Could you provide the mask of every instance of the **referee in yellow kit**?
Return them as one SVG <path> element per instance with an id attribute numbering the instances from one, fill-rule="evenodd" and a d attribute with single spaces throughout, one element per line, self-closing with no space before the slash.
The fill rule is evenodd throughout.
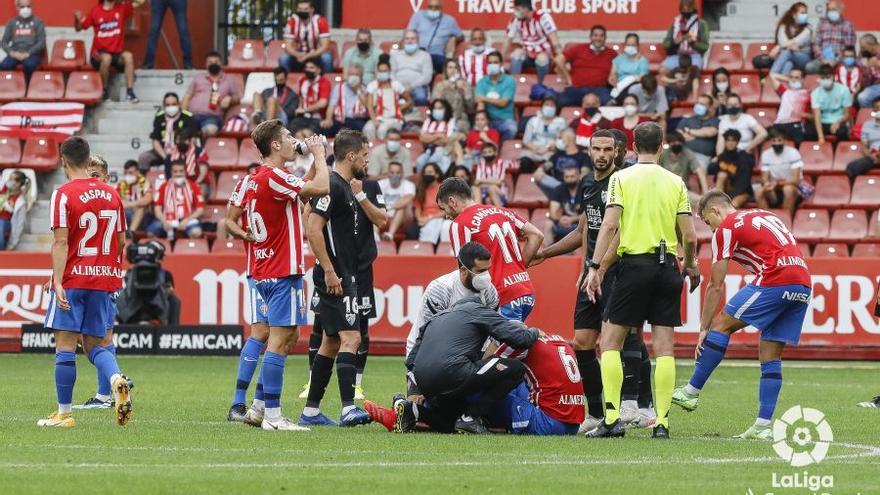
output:
<path id="1" fill-rule="evenodd" d="M 601 336 L 601 369 L 606 408 L 604 422 L 585 435 L 589 438 L 624 437 L 625 430 L 619 416 L 623 371 L 620 352 L 630 327 L 642 328 L 646 320 L 652 325 L 652 344 L 656 361 L 654 398 L 657 420 L 653 433 L 653 438 L 669 438 L 668 417 L 675 380 L 673 328 L 681 325 L 680 308 L 683 280 L 676 258 L 678 244 L 676 227 L 681 233 L 685 255 L 684 270 L 690 279 L 692 292 L 699 286 L 699 273 L 696 257 L 696 238 L 687 188 L 680 177 L 658 165 L 657 158 L 662 148 L 663 130 L 656 122 L 640 123 L 634 131 L 634 148 L 640 157 L 638 163 L 613 175 L 608 188 L 607 208 L 587 275 L 588 294 L 594 300 L 600 292 L 602 275 L 598 269 L 608 249 L 615 249 L 620 260 L 618 271 L 609 296 Z"/>

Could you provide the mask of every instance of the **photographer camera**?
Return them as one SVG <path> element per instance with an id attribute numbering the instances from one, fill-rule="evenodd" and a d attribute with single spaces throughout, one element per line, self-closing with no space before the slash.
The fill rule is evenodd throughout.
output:
<path id="1" fill-rule="evenodd" d="M 179 324 L 181 303 L 174 290 L 174 282 L 172 274 L 161 267 L 161 262 L 165 255 L 165 247 L 157 241 L 149 241 L 141 243 L 131 243 L 126 249 L 126 258 L 132 266 L 126 271 L 124 287 L 117 300 L 118 320 L 123 324 L 136 324 L 158 320 L 161 324 Z"/>

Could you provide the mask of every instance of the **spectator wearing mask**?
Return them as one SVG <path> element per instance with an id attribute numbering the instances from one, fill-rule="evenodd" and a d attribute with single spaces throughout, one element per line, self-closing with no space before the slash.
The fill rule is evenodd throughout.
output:
<path id="1" fill-rule="evenodd" d="M 126 101 L 135 103 L 139 101 L 133 90 L 134 78 L 134 60 L 131 52 L 124 50 L 124 26 L 128 19 L 134 15 L 134 9 L 143 4 L 145 0 L 104 0 L 93 7 L 85 17 L 79 10 L 74 11 L 74 25 L 77 32 L 92 27 L 94 31 L 94 37 L 90 57 L 90 64 L 99 71 L 103 82 L 104 92 L 104 99 L 109 99 L 109 71 L 112 66 L 125 74 L 127 92 Z"/>
<path id="2" fill-rule="evenodd" d="M 634 143 L 634 131 L 636 126 L 640 123 L 650 121 L 650 118 L 639 113 L 639 99 L 634 94 L 628 94 L 623 99 L 623 105 L 624 115 L 611 121 L 611 128 L 617 129 L 623 132 L 627 138 L 627 143 Z M 629 146 L 632 150 L 632 144 Z"/>
<path id="3" fill-rule="evenodd" d="M 511 60 L 510 65 L 510 74 L 520 74 L 526 68 L 536 68 L 538 83 L 543 83 L 544 77 L 549 73 L 554 54 L 561 54 L 563 50 L 558 35 L 556 25 L 548 10 L 544 9 L 535 11 L 531 0 L 513 0 L 514 17 L 508 25 L 507 36 L 501 53 L 510 53 Z M 557 71 L 566 81 L 567 77 L 565 66 L 557 64 Z M 511 51 L 514 44 L 519 46 Z"/>
<path id="4" fill-rule="evenodd" d="M 401 132 L 396 129 L 390 129 L 387 134 L 384 143 L 374 146 L 371 152 L 367 170 L 368 176 L 373 179 L 381 179 L 387 177 L 389 173 L 391 163 L 399 163 L 403 170 L 404 176 L 410 176 L 414 174 L 413 162 L 411 157 L 410 150 L 401 143 Z"/>
<path id="5" fill-rule="evenodd" d="M 0 251 L 7 250 L 14 250 L 18 245 L 26 223 L 27 209 L 27 192 L 30 180 L 23 172 L 16 170 L 9 175 L 5 184 L 0 185 Z"/>
<path id="6" fill-rule="evenodd" d="M 170 180 L 165 181 L 159 188 L 156 198 L 153 204 L 155 220 L 145 229 L 150 237 L 165 237 L 172 239 L 177 237 L 177 231 L 189 238 L 201 238 L 203 233 L 199 219 L 204 212 L 205 201 L 201 189 L 196 182 L 187 178 L 186 163 L 184 159 L 178 159 L 172 163 Z"/>
<path id="7" fill-rule="evenodd" d="M 178 95 L 173 92 L 167 92 L 163 98 L 163 108 L 155 115 L 150 136 L 153 149 L 141 153 L 138 158 L 138 163 L 141 170 L 146 171 L 151 167 L 161 165 L 170 166 L 169 156 L 176 150 L 176 143 L 175 136 L 186 129 L 193 133 L 198 133 L 198 127 L 194 118 L 190 112 L 181 109 Z"/>
<path id="8" fill-rule="evenodd" d="M 695 0 L 680 0 L 679 7 L 679 13 L 673 21 L 662 44 L 667 56 L 660 68 L 660 74 L 665 75 L 671 72 L 675 67 L 679 65 L 678 56 L 684 54 L 690 54 L 694 66 L 702 68 L 705 55 L 709 48 L 709 27 L 707 22 L 699 17 L 699 13 Z"/>
<path id="9" fill-rule="evenodd" d="M 184 162 L 186 169 L 186 178 L 198 184 L 206 197 L 210 195 L 210 187 L 208 170 L 209 168 L 209 158 L 202 147 L 201 142 L 196 133 L 189 129 L 185 129 L 175 135 L 175 140 L 176 146 L 168 156 L 169 164 L 165 171 L 166 176 L 172 176 L 172 171 L 170 165 L 179 160 Z"/>
<path id="10" fill-rule="evenodd" d="M 126 224 L 130 232 L 137 232 L 145 225 L 149 225 L 153 220 L 150 210 L 153 195 L 151 183 L 140 171 L 138 161 L 128 160 L 123 166 L 123 176 L 116 186 L 121 198 L 126 217 Z"/>
<path id="11" fill-rule="evenodd" d="M 414 203 L 416 221 L 413 227 L 412 237 L 416 238 L 421 242 L 428 242 L 434 244 L 441 242 L 449 242 L 449 232 L 452 221 L 446 218 L 436 199 L 443 173 L 435 163 L 428 163 L 422 171 L 421 178 L 417 186 Z"/>
<path id="12" fill-rule="evenodd" d="M 392 241 L 404 222 L 412 218 L 412 205 L 416 190 L 415 184 L 404 176 L 404 169 L 402 164 L 397 162 L 390 162 L 387 177 L 380 179 L 378 183 L 384 197 L 386 211 L 388 230 L 381 236 L 385 240 Z"/>
<path id="13" fill-rule="evenodd" d="M 190 36 L 187 16 L 188 0 L 151 0 L 151 22 L 143 68 L 152 70 L 159 37 L 166 11 L 170 9 L 174 17 L 182 54 L 184 70 L 193 70 L 192 49 L 192 44 Z"/>
<path id="14" fill-rule="evenodd" d="M 880 53 L 867 52 L 866 63 L 864 67 L 864 73 L 862 84 L 864 89 L 857 96 L 857 100 L 860 108 L 871 108 L 873 101 L 880 97 Z"/>
<path id="15" fill-rule="evenodd" d="M 288 73 L 285 68 L 280 66 L 273 69 L 274 86 L 255 93 L 253 97 L 253 110 L 252 119 L 255 126 L 266 120 L 278 119 L 286 126 L 294 118 L 296 110 L 300 105 L 298 93 L 287 84 Z"/>
<path id="16" fill-rule="evenodd" d="M 563 174 L 563 181 L 555 188 L 550 196 L 549 210 L 548 215 L 550 222 L 545 223 L 544 238 L 544 245 L 547 246 L 561 239 L 577 228 L 579 220 L 579 194 L 580 176 L 577 168 L 565 168 Z"/>
<path id="17" fill-rule="evenodd" d="M 334 68 L 333 55 L 330 49 L 330 33 L 327 19 L 316 13 L 314 0 L 295 0 L 295 14 L 288 19 L 283 36 L 286 41 L 285 52 L 279 57 L 278 64 L 291 72 L 299 72 L 305 70 L 308 62 L 313 59 L 320 65 L 323 73 L 332 73 Z"/>
<path id="18" fill-rule="evenodd" d="M 667 146 L 661 153 L 657 162 L 660 166 L 681 177 L 684 183 L 689 188 L 689 198 L 692 204 L 698 202 L 701 196 L 709 191 L 705 166 L 701 164 L 692 151 L 685 146 L 685 137 L 678 131 L 667 134 Z M 696 174 L 699 184 L 699 190 L 695 191 L 690 188 L 690 174 Z"/>
<path id="19" fill-rule="evenodd" d="M 811 92 L 811 106 L 813 113 L 812 123 L 806 127 L 806 138 L 824 143 L 827 135 L 833 135 L 840 141 L 847 140 L 850 133 L 850 123 L 852 116 L 850 109 L 852 105 L 852 95 L 844 85 L 834 81 L 834 68 L 829 65 L 824 65 L 819 69 L 820 82 L 819 86 Z"/>
<path id="20" fill-rule="evenodd" d="M 188 88 L 181 105 L 183 110 L 191 112 L 202 134 L 208 137 L 216 135 L 222 126 L 225 119 L 226 112 L 239 103 L 243 92 L 239 81 L 230 77 L 222 71 L 222 60 L 220 54 L 214 50 L 207 54 L 205 61 L 207 72 L 196 75 Z"/>
<path id="21" fill-rule="evenodd" d="M 849 90 L 852 95 L 856 95 L 861 91 L 861 87 L 863 75 L 863 71 L 857 62 L 855 47 L 851 46 L 844 47 L 842 60 L 837 66 L 835 70 L 835 82 L 842 84 Z"/>
<path id="22" fill-rule="evenodd" d="M 449 176 L 461 179 L 469 185 L 473 185 L 473 177 L 469 169 L 462 165 L 455 165 L 450 171 Z"/>
<path id="23" fill-rule="evenodd" d="M 295 131 L 302 128 L 309 128 L 313 133 L 317 133 L 329 103 L 331 88 L 330 80 L 322 74 L 321 66 L 316 59 L 306 61 L 304 73 L 297 85 L 301 103 L 294 113 L 295 117 L 290 123 L 289 127 Z"/>
<path id="24" fill-rule="evenodd" d="M 700 69 L 692 64 L 691 57 L 689 54 L 683 54 L 679 56 L 679 65 L 673 70 L 669 76 L 661 76 L 662 83 L 666 89 L 666 95 L 670 103 L 676 101 L 695 101 L 697 97 L 699 86 Z"/>
<path id="25" fill-rule="evenodd" d="M 456 121 L 457 129 L 464 133 L 468 131 L 470 127 L 469 119 L 467 113 L 467 109 L 473 107 L 474 103 L 474 89 L 462 76 L 461 68 L 456 60 L 450 59 L 445 65 L 442 79 L 435 84 L 431 95 L 436 99 L 443 99 L 447 101 L 451 104 L 453 111 L 453 116 Z"/>
<path id="26" fill-rule="evenodd" d="M 756 198 L 759 208 L 765 209 L 782 207 L 793 214 L 799 194 L 798 187 L 802 178 L 802 173 L 804 165 L 800 154 L 797 149 L 787 145 L 785 140 L 786 136 L 778 129 L 773 128 L 769 132 L 770 148 L 764 150 L 761 155 L 761 189 Z"/>
<path id="27" fill-rule="evenodd" d="M 349 68 L 344 80 L 336 83 L 331 92 L 329 104 L 325 112 L 325 116 L 321 123 L 321 127 L 326 136 L 335 136 L 339 130 L 346 128 L 361 131 L 370 118 L 367 109 L 367 96 L 366 87 L 362 79 L 362 70 L 360 66 L 354 65 Z"/>
<path id="28" fill-rule="evenodd" d="M 428 104 L 428 89 L 433 80 L 433 64 L 431 56 L 419 47 L 419 35 L 417 31 L 408 30 L 404 33 L 403 50 L 393 50 L 390 57 L 391 74 L 394 80 L 401 83 L 410 90 L 415 105 L 421 106 Z"/>
<path id="29" fill-rule="evenodd" d="M 730 94 L 727 100 L 727 111 L 726 115 L 721 116 L 719 120 L 719 136 L 716 146 L 716 153 L 719 154 L 724 151 L 726 144 L 726 131 L 730 129 L 736 129 L 741 140 L 738 146 L 740 150 L 751 153 L 767 138 L 767 132 L 754 117 L 749 114 L 743 113 L 742 105 L 740 97 L 736 94 Z"/>
<path id="30" fill-rule="evenodd" d="M 635 96 L 638 100 L 639 114 L 657 122 L 665 129 L 666 115 L 669 109 L 669 105 L 666 93 L 666 89 L 658 84 L 656 77 L 652 73 L 642 77 L 641 82 L 634 85 L 629 88 L 629 94 Z"/>
<path id="31" fill-rule="evenodd" d="M 803 70 L 812 59 L 812 29 L 809 23 L 808 8 L 804 2 L 795 2 L 780 19 L 777 25 L 775 37 L 775 46 L 771 51 L 769 55 L 775 59 L 770 70 L 771 74 L 787 75 L 795 68 Z"/>
<path id="32" fill-rule="evenodd" d="M 6 53 L 6 57 L 0 63 L 0 70 L 7 71 L 13 70 L 20 65 L 23 69 L 26 82 L 30 81 L 31 76 L 41 64 L 43 52 L 46 48 L 46 38 L 45 25 L 42 19 L 32 15 L 32 0 L 16 0 L 17 16 L 9 20 L 4 31 L 0 46 Z"/>
<path id="33" fill-rule="evenodd" d="M 861 134 L 861 149 L 864 156 L 849 163 L 846 169 L 848 175 L 852 181 L 858 176 L 867 173 L 873 169 L 880 168 L 880 98 L 874 100 L 872 108 L 872 118 L 865 122 L 862 127 Z"/>
<path id="34" fill-rule="evenodd" d="M 856 44 L 856 35 L 855 30 L 851 22 L 843 18 L 844 3 L 840 0 L 829 0 L 826 5 L 826 16 L 819 21 L 812 47 L 813 51 L 813 60 L 808 63 L 806 67 L 807 73 L 816 73 L 820 71 L 822 65 L 834 66 L 840 61 L 844 48 Z"/>
<path id="35" fill-rule="evenodd" d="M 577 147 L 585 148 L 589 147 L 590 138 L 595 131 L 599 129 L 606 129 L 611 128 L 611 121 L 605 118 L 600 111 L 600 101 L 598 96 L 593 93 L 589 93 L 582 99 L 582 106 L 583 110 L 582 114 L 574 119 L 569 123 L 569 127 L 575 131 Z"/>
<path id="36" fill-rule="evenodd" d="M 434 73 L 442 73 L 448 56 L 450 59 L 455 51 L 456 44 L 464 39 L 464 35 L 453 16 L 443 13 L 443 0 L 428 0 L 426 9 L 414 12 L 409 21 L 407 29 L 418 32 L 419 46 L 429 54 L 432 60 Z"/>
<path id="37" fill-rule="evenodd" d="M 870 58 L 872 56 L 880 54 L 880 45 L 876 36 L 871 33 L 865 33 L 859 37 L 859 50 L 860 56 L 864 59 Z"/>
<path id="38" fill-rule="evenodd" d="M 424 152 L 417 159 L 416 165 L 419 172 L 430 162 L 439 167 L 444 175 L 454 163 L 463 163 L 464 157 L 460 142 L 461 136 L 456 127 L 456 122 L 453 116 L 452 108 L 448 101 L 441 99 L 434 99 L 431 104 L 429 113 L 422 126 L 419 138 L 424 146 Z"/>
<path id="39" fill-rule="evenodd" d="M 465 159 L 465 166 L 471 169 L 480 159 L 483 143 L 490 142 L 494 143 L 496 147 L 500 146 L 501 139 L 498 131 L 489 127 L 489 119 L 488 114 L 484 111 L 477 111 L 474 117 L 474 127 L 471 129 L 466 138 Z"/>
<path id="40" fill-rule="evenodd" d="M 564 90 L 560 99 L 563 106 L 574 106 L 578 104 L 586 93 L 596 93 L 599 97 L 602 105 L 611 99 L 609 84 L 613 63 L 617 53 L 606 46 L 606 28 L 601 25 L 594 25 L 590 31 L 590 44 L 582 43 L 569 45 L 556 60 L 557 67 L 564 67 L 568 64 L 567 69 L 562 74 L 568 85 Z"/>
<path id="41" fill-rule="evenodd" d="M 610 85 L 615 86 L 611 96 L 616 96 L 622 93 L 627 87 L 640 81 L 642 77 L 650 72 L 648 59 L 639 53 L 639 47 L 640 39 L 637 33 L 629 33 L 626 35 L 623 52 L 615 57 L 612 62 L 612 66 L 608 81 Z"/>
<path id="42" fill-rule="evenodd" d="M 677 125 L 676 129 L 682 136 L 686 147 L 694 156 L 703 168 L 707 167 L 710 160 L 716 153 L 716 144 L 720 121 L 714 114 L 714 101 L 711 95 L 704 94 L 697 97 L 697 102 L 694 106 L 694 113 L 681 119 Z"/>
<path id="43" fill-rule="evenodd" d="M 362 71 L 361 79 L 364 85 L 368 84 L 374 80 L 377 66 L 381 50 L 373 44 L 372 36 L 370 29 L 358 29 L 355 40 L 356 45 L 348 49 L 343 56 L 342 63 L 344 74 L 347 75 L 350 68 L 356 65 L 360 66 Z"/>
<path id="44" fill-rule="evenodd" d="M 555 144 L 556 151 L 544 166 L 535 170 L 532 176 L 534 181 L 549 199 L 554 189 L 562 183 L 565 170 L 569 168 L 574 168 L 578 170 L 581 177 L 585 176 L 592 168 L 592 161 L 589 155 L 581 150 L 577 145 L 575 132 L 568 127 L 560 135 Z"/>
<path id="45" fill-rule="evenodd" d="M 462 71 L 462 75 L 469 85 L 475 87 L 482 78 L 487 75 L 488 54 L 496 51 L 487 45 L 486 33 L 480 28 L 474 28 L 471 33 L 469 46 L 458 58 L 458 63 Z"/>
<path id="46" fill-rule="evenodd" d="M 738 209 L 742 207 L 753 197 L 753 190 L 751 182 L 751 178 L 755 163 L 754 155 L 739 148 L 742 137 L 738 129 L 733 128 L 725 130 L 721 137 L 724 146 L 716 160 L 709 167 L 707 173 L 716 175 L 715 188 L 727 194 Z"/>
<path id="47" fill-rule="evenodd" d="M 808 119 L 812 119 L 811 101 L 810 92 L 803 87 L 804 74 L 802 70 L 794 68 L 790 71 L 788 77 L 772 73 L 770 77 L 776 92 L 780 98 L 780 104 L 774 126 L 792 139 L 798 147 L 803 140 L 805 131 L 804 122 Z"/>
<path id="48" fill-rule="evenodd" d="M 389 131 L 393 129 L 399 131 L 403 125 L 403 114 L 413 106 L 410 90 L 403 84 L 392 77 L 391 66 L 386 56 L 382 55 L 377 66 L 376 79 L 367 85 L 367 109 L 370 121 L 365 124 L 363 132 L 368 139 L 383 139 Z"/>
<path id="49" fill-rule="evenodd" d="M 524 173 L 532 173 L 535 169 L 540 167 L 548 161 L 556 150 L 556 141 L 558 136 L 567 126 L 563 118 L 559 116 L 560 109 L 559 104 L 554 96 L 545 96 L 542 101 L 542 105 L 539 112 L 528 120 L 525 129 L 522 142 L 524 148 L 520 154 L 520 171 Z"/>
<path id="50" fill-rule="evenodd" d="M 478 110 L 484 110 L 488 113 L 490 120 L 490 127 L 498 131 L 504 140 L 513 139 L 517 133 L 517 125 L 514 116 L 514 100 L 516 88 L 514 79 L 509 75 L 502 73 L 503 56 L 496 51 L 488 55 L 487 77 L 482 78 L 477 85 L 475 100 Z"/>
<path id="51" fill-rule="evenodd" d="M 494 143 L 485 141 L 481 153 L 481 160 L 475 165 L 472 185 L 473 197 L 480 198 L 482 203 L 498 206 L 504 206 L 507 202 L 507 188 L 505 180 L 513 165 L 509 160 L 503 160 L 498 157 L 498 149 Z"/>
<path id="52" fill-rule="evenodd" d="M 711 95 L 717 104 L 714 115 L 719 116 L 724 115 L 727 110 L 726 103 L 729 95 L 733 93 L 730 84 L 730 75 L 726 68 L 720 67 L 713 71 L 712 78 L 712 84 Z"/>

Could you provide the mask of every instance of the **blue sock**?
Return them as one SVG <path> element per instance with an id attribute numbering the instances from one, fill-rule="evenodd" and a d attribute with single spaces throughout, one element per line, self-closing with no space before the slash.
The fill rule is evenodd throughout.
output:
<path id="1" fill-rule="evenodd" d="M 68 405 L 72 404 L 72 395 L 74 386 L 76 379 L 76 356 L 74 351 L 62 351 L 55 354 L 55 377 L 57 397 L 58 404 Z"/>
<path id="2" fill-rule="evenodd" d="M 283 376 L 285 361 L 285 356 L 280 355 L 267 351 L 264 355 L 262 365 L 263 391 L 265 403 L 265 407 L 268 409 L 280 407 L 280 400 L 283 383 Z"/>
<path id="3" fill-rule="evenodd" d="M 771 419 L 775 410 L 782 383 L 782 362 L 779 360 L 770 361 L 761 364 L 761 375 L 759 387 L 759 405 L 758 418 L 768 421 Z"/>
<path id="4" fill-rule="evenodd" d="M 264 395 L 262 379 L 262 373 L 258 379 L 258 382 L 255 390 L 254 399 L 257 400 L 264 401 Z"/>
<path id="5" fill-rule="evenodd" d="M 262 350 L 264 343 L 255 338 L 249 337 L 241 350 L 235 391 L 232 404 L 244 404 L 246 400 L 246 393 L 257 367 L 260 354 Z"/>
<path id="6" fill-rule="evenodd" d="M 695 389 L 701 390 L 704 386 L 709 377 L 723 359 L 729 342 L 730 336 L 727 334 L 713 330 L 710 330 L 704 342 L 702 352 L 695 364 L 695 368 L 689 383 Z"/>
<path id="7" fill-rule="evenodd" d="M 109 377 L 105 376 L 99 371 L 97 373 L 97 384 L 98 382 L 97 394 L 104 396 L 108 396 L 111 395 L 111 385 L 109 381 Z M 104 347 L 115 357 L 116 355 L 116 350 L 115 345 L 111 344 Z"/>
<path id="8" fill-rule="evenodd" d="M 108 382 L 109 383 L 111 377 L 115 374 L 121 374 L 114 354 L 104 347 L 98 346 L 94 346 L 88 355 L 89 360 L 98 370 L 99 376 L 103 375 Z"/>

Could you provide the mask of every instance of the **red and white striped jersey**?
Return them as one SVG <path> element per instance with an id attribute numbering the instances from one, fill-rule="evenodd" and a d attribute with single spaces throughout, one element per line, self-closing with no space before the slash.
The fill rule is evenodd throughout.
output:
<path id="1" fill-rule="evenodd" d="M 227 208 L 234 206 L 242 209 L 242 214 L 241 221 L 246 229 L 251 225 L 249 218 L 247 209 L 244 205 L 244 198 L 246 190 L 243 186 L 249 176 L 244 176 L 239 179 L 235 186 L 227 204 Z M 254 269 L 254 260 L 253 243 L 245 241 L 245 246 L 247 258 L 246 273 L 247 276 L 252 276 Z M 255 175 L 261 171 L 263 167 L 259 166 L 251 176 Z"/>
<path id="2" fill-rule="evenodd" d="M 61 286 L 67 289 L 85 289 L 114 292 L 122 287 L 121 253 L 118 235 L 126 230 L 126 219 L 120 196 L 113 187 L 93 178 L 73 179 L 53 192 L 50 203 L 50 228 L 68 228 L 68 239 L 67 258 Z"/>
<path id="3" fill-rule="evenodd" d="M 848 69 L 845 65 L 841 64 L 835 69 L 835 81 L 840 83 L 847 87 L 850 92 L 855 92 L 861 82 L 863 71 L 857 64 Z"/>
<path id="4" fill-rule="evenodd" d="M 491 253 L 490 276 L 499 294 L 499 304 L 504 305 L 522 296 L 535 294 L 535 292 L 525 266 L 518 241 L 523 235 L 523 228 L 527 221 L 509 209 L 496 206 L 474 204 L 464 209 L 456 218 L 450 227 L 450 239 L 452 240 L 455 257 L 464 244 L 473 241 L 482 245 Z"/>
<path id="5" fill-rule="evenodd" d="M 236 192 L 238 199 L 247 213 L 248 228 L 256 240 L 251 246 L 253 262 L 251 274 L 256 281 L 305 274 L 305 265 L 303 249 L 303 232 L 299 205 L 297 201 L 300 192 L 307 181 L 278 168 L 265 164 L 257 173 L 244 179 Z"/>
<path id="6" fill-rule="evenodd" d="M 713 263 L 728 259 L 736 261 L 756 277 L 752 285 L 768 287 L 799 284 L 811 288 L 811 279 L 808 267 L 794 237 L 780 219 L 771 212 L 758 209 L 736 211 L 727 216 L 715 231 L 712 240 Z"/>
<path id="7" fill-rule="evenodd" d="M 304 109 L 315 104 L 322 99 L 329 100 L 331 93 L 331 85 L 328 78 L 321 76 L 311 81 L 307 77 L 303 76 L 298 83 L 298 92 L 300 96 L 300 108 Z M 306 117 L 323 119 L 322 111 L 308 112 L 305 115 Z"/>
<path id="8" fill-rule="evenodd" d="M 491 164 L 486 163 L 482 158 L 476 165 L 474 169 L 474 178 L 475 182 L 486 180 L 501 180 L 501 184 L 502 194 L 507 194 L 507 188 L 504 180 L 509 170 L 513 167 L 513 163 L 509 160 L 501 159 L 497 159 Z"/>
<path id="9" fill-rule="evenodd" d="M 434 120 L 429 116 L 427 116 L 421 128 L 421 133 L 426 134 L 445 134 L 446 136 L 450 136 L 456 131 L 456 124 L 455 119 L 450 118 L 448 121 Z"/>
<path id="10" fill-rule="evenodd" d="M 283 35 L 286 40 L 291 40 L 295 45 L 296 50 L 300 52 L 309 52 L 318 48 L 320 39 L 325 38 L 329 38 L 330 34 L 328 21 L 322 16 L 316 14 L 304 21 L 300 20 L 296 15 L 291 16 L 288 21 Z"/>
<path id="11" fill-rule="evenodd" d="M 159 192 L 153 204 L 161 206 L 166 220 L 182 220 L 187 217 L 196 209 L 205 206 L 205 201 L 201 188 L 194 180 L 187 178 L 185 182 L 179 186 L 175 184 L 173 179 L 163 182 L 158 191 Z"/>
<path id="12" fill-rule="evenodd" d="M 507 35 L 515 42 L 519 42 L 530 58 L 534 58 L 541 53 L 546 53 L 551 55 L 555 52 L 548 36 L 558 30 L 548 10 L 542 9 L 533 12 L 531 17 L 524 19 L 519 19 L 514 17 L 508 26 Z"/>
<path id="13" fill-rule="evenodd" d="M 400 99 L 402 94 L 406 91 L 406 87 L 398 81 L 394 80 L 381 83 L 377 80 L 373 80 L 368 84 L 366 89 L 367 93 L 373 96 L 373 102 L 375 106 L 375 115 L 378 117 L 386 117 L 395 118 L 401 120 L 403 119 L 400 109 Z"/>
<path id="14" fill-rule="evenodd" d="M 488 55 L 496 51 L 487 47 L 482 53 L 475 53 L 472 48 L 467 49 L 464 53 L 459 56 L 458 62 L 462 72 L 462 76 L 468 81 L 470 85 L 475 87 L 478 82 L 487 74 Z"/>

